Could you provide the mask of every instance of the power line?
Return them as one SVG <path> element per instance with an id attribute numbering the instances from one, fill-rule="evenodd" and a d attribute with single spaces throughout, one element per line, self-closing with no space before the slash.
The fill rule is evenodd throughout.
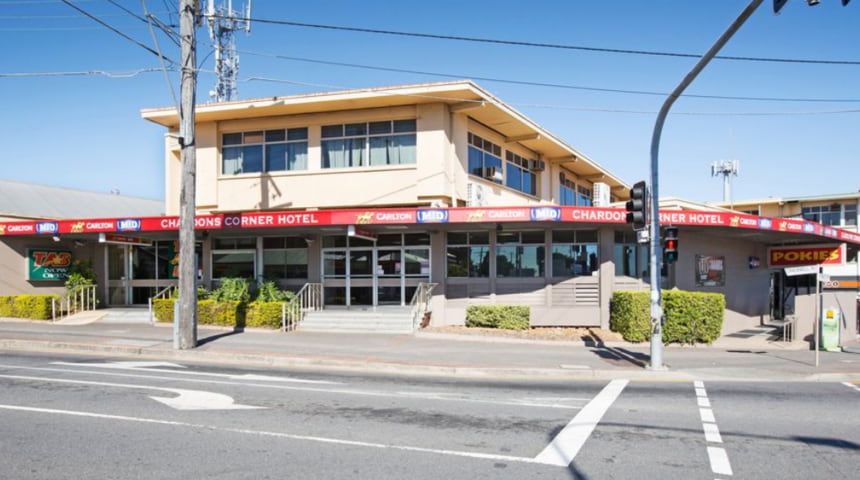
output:
<path id="1" fill-rule="evenodd" d="M 115 33 L 139 46 L 156 56 L 165 60 L 175 65 L 175 62 L 169 58 L 162 56 L 161 54 L 140 42 L 127 35 L 114 27 L 101 20 L 67 0 L 60 0 L 60 1 L 78 11 L 87 17 L 104 26 Z"/>
<path id="2" fill-rule="evenodd" d="M 134 77 L 142 73 L 160 72 L 161 68 L 147 68 L 145 69 L 139 69 L 127 72 L 111 72 L 100 70 L 72 71 L 58 72 L 26 72 L 0 73 L 0 78 L 19 78 L 42 77 L 58 77 L 81 76 L 102 76 L 110 78 L 129 78 Z M 174 71 L 175 69 L 170 69 Z"/>
<path id="3" fill-rule="evenodd" d="M 424 71 L 387 67 L 373 66 L 353 63 L 329 61 L 241 50 L 237 50 L 241 53 L 256 56 L 260 56 L 285 60 L 346 67 L 401 73 L 405 73 L 461 79 L 466 78 L 483 81 L 520 85 L 533 86 L 623 94 L 645 95 L 665 97 L 668 92 L 663 92 L 607 88 L 517 80 L 489 77 Z M 810 98 L 760 97 L 684 94 L 683 97 L 692 98 L 747 101 L 797 102 L 816 103 L 858 103 L 860 99 Z"/>
<path id="4" fill-rule="evenodd" d="M 805 116 L 860 113 L 860 109 L 847 109 L 843 110 L 796 112 L 672 112 L 671 115 L 697 116 Z M 617 109 L 594 107 L 583 107 L 547 104 L 533 104 L 513 102 L 505 102 L 506 105 L 521 108 L 535 108 L 569 110 L 603 113 L 614 113 L 637 114 L 653 116 L 658 113 L 656 111 Z M 240 80 L 244 82 L 258 81 L 285 84 L 300 86 L 307 86 L 317 88 L 330 88 L 342 90 L 349 90 L 353 88 L 339 85 L 313 83 L 264 77 L 248 77 Z M 395 93 L 381 91 L 377 93 L 388 95 L 421 98 L 426 98 L 445 101 L 455 101 L 461 103 L 494 103 L 493 101 L 475 100 L 434 95 Z"/>
<path id="5" fill-rule="evenodd" d="M 655 51 L 582 46 L 484 38 L 400 31 L 308 23 L 256 18 L 249 18 L 248 21 L 271 24 L 330 30 L 346 31 L 410 37 L 449 40 L 495 44 L 557 49 L 587 51 L 592 52 L 688 58 L 702 58 L 700 54 Z M 860 65 L 860 61 L 799 59 L 738 56 L 722 56 L 718 55 L 713 58 L 724 60 L 759 62 L 834 65 Z"/>

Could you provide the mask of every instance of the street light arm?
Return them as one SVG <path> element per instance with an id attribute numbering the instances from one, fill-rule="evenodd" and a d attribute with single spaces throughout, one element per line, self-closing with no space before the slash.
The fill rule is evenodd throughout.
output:
<path id="1" fill-rule="evenodd" d="M 660 277 L 662 265 L 661 258 L 657 253 L 659 249 L 660 237 L 659 208 L 659 145 L 663 127 L 667 115 L 673 104 L 711 60 L 754 12 L 764 0 L 752 0 L 744 10 L 702 57 L 684 79 L 669 95 L 664 102 L 657 116 L 651 142 L 651 185 L 650 260 L 650 293 L 651 306 L 650 310 L 652 327 L 650 369 L 663 369 L 662 352 L 663 348 L 662 337 L 662 329 L 661 286 Z"/>

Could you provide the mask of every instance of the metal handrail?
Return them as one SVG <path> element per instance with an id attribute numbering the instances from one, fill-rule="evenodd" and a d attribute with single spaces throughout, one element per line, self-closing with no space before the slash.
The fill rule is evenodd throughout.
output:
<path id="1" fill-rule="evenodd" d="M 94 284 L 90 285 L 80 285 L 73 287 L 67 291 L 58 299 L 52 299 L 52 321 L 58 320 L 58 317 L 69 316 L 82 311 L 90 311 L 95 310 L 98 302 L 96 297 L 97 285 Z"/>
<path id="2" fill-rule="evenodd" d="M 417 330 L 419 327 L 422 319 L 431 311 L 430 304 L 432 290 L 439 284 L 437 283 L 432 283 L 420 282 L 418 285 L 410 303 L 413 321 L 413 330 Z"/>
<path id="3" fill-rule="evenodd" d="M 294 298 L 282 305 L 282 327 L 283 331 L 296 330 L 308 311 L 317 311 L 322 310 L 322 283 L 306 283 L 296 294 Z"/>
<path id="4" fill-rule="evenodd" d="M 159 291 L 153 296 L 148 299 L 148 306 L 150 323 L 154 325 L 155 319 L 154 320 L 153 302 L 154 299 L 159 299 L 170 298 L 177 287 L 174 285 L 170 285 L 165 287 Z"/>

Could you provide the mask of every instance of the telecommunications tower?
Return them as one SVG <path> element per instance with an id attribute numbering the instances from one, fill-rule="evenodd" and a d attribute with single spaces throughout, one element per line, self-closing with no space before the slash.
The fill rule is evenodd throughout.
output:
<path id="1" fill-rule="evenodd" d="M 237 30 L 245 30 L 249 35 L 251 24 L 251 0 L 248 0 L 243 17 L 232 8 L 232 0 L 227 0 L 226 5 L 215 6 L 215 0 L 207 0 L 206 16 L 208 22 L 209 34 L 214 46 L 216 84 L 214 89 L 209 92 L 211 101 L 220 102 L 232 100 L 238 96 L 237 83 L 239 60 L 236 50 L 234 34 Z"/>
<path id="2" fill-rule="evenodd" d="M 731 203 L 731 176 L 737 176 L 739 172 L 739 162 L 736 160 L 722 160 L 724 161 L 714 162 L 711 166 L 712 176 L 717 176 L 722 175 L 724 184 L 723 193 L 723 203 Z"/>

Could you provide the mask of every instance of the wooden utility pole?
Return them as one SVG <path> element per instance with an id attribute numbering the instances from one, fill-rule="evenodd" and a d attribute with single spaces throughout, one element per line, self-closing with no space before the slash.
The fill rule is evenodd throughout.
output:
<path id="1" fill-rule="evenodd" d="M 181 95 L 179 111 L 180 125 L 181 166 L 179 251 L 179 296 L 174 317 L 174 349 L 188 349 L 195 348 L 197 344 L 197 307 L 196 286 L 195 223 L 196 203 L 195 197 L 196 161 L 195 117 L 196 75 L 196 19 L 198 11 L 196 0 L 180 0 L 181 74 Z"/>

